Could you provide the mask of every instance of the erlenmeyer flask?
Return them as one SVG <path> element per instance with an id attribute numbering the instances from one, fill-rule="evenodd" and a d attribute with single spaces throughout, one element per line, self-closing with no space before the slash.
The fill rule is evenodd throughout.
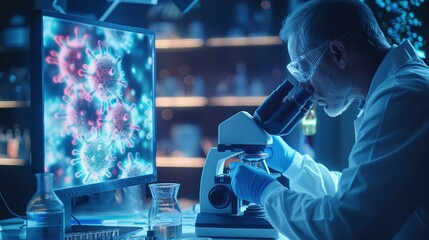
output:
<path id="1" fill-rule="evenodd" d="M 150 190 L 152 195 L 152 201 L 151 206 L 149 210 L 148 217 L 149 229 L 154 231 L 157 239 L 180 239 L 182 232 L 182 214 L 177 200 L 177 196 L 180 184 L 176 183 L 155 183 L 149 185 Z"/>
<path id="2" fill-rule="evenodd" d="M 53 240 L 64 239 L 65 229 L 64 208 L 63 204 L 54 192 L 53 189 L 53 173 L 36 173 L 37 183 L 37 190 L 29 202 L 26 209 L 27 223 L 27 240 L 37 240 L 35 239 Z"/>

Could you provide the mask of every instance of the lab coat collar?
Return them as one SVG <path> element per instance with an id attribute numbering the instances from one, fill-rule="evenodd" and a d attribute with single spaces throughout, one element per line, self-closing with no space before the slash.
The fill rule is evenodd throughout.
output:
<path id="1" fill-rule="evenodd" d="M 359 111 L 358 115 L 354 122 L 355 134 L 361 126 L 362 122 L 361 116 L 364 115 L 365 108 L 365 104 L 380 84 L 387 79 L 392 77 L 399 69 L 407 63 L 418 57 L 414 49 L 409 40 L 405 40 L 398 46 L 394 44 L 383 59 L 376 72 L 372 80 L 368 94 L 365 100 L 360 102 L 358 107 Z"/>
<path id="2" fill-rule="evenodd" d="M 404 40 L 399 46 L 393 45 L 387 54 L 382 61 L 375 74 L 372 80 L 368 94 L 366 99 L 368 99 L 379 85 L 388 78 L 392 76 L 403 66 L 407 63 L 417 58 L 418 57 L 414 49 L 409 40 Z"/>

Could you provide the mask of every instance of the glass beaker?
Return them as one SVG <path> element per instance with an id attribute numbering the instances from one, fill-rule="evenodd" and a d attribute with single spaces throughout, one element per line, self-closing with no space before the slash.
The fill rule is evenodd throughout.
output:
<path id="1" fill-rule="evenodd" d="M 65 219 L 64 206 L 53 190 L 53 173 L 36 173 L 37 185 L 37 190 L 27 205 L 26 211 L 27 221 L 27 239 L 30 240 L 34 239 L 36 240 L 43 239 L 47 240 L 50 239 L 55 240 L 60 239 L 64 239 L 65 229 Z"/>
<path id="2" fill-rule="evenodd" d="M 180 184 L 176 183 L 156 183 L 152 184 L 148 184 L 152 195 L 152 199 L 151 206 L 149 210 L 148 217 L 149 229 L 154 231 L 157 239 L 179 239 L 182 234 L 182 214 L 177 200 L 177 196 Z"/>

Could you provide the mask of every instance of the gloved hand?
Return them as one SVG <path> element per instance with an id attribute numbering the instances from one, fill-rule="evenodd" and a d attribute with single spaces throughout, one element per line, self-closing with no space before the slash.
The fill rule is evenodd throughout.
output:
<path id="1" fill-rule="evenodd" d="M 260 204 L 260 199 L 263 191 L 268 184 L 273 181 L 277 180 L 262 169 L 258 169 L 242 163 L 237 162 L 229 163 L 231 181 L 231 185 L 232 189 L 236 196 L 240 198 L 248 201 L 253 203 Z"/>
<path id="2" fill-rule="evenodd" d="M 265 152 L 269 154 L 269 156 L 266 160 L 267 165 L 272 168 L 282 173 L 284 172 L 288 169 L 292 162 L 293 157 L 294 157 L 297 152 L 296 150 L 292 148 L 279 136 L 272 136 L 273 140 L 273 142 L 272 146 L 267 148 Z"/>

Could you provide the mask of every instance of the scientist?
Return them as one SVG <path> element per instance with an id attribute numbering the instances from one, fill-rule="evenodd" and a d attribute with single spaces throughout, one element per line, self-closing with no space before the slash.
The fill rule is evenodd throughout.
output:
<path id="1" fill-rule="evenodd" d="M 355 100 L 359 101 L 360 112 L 355 122 L 355 142 L 348 159 L 348 167 L 341 172 L 330 171 L 307 155 L 302 155 L 290 147 L 279 137 L 274 137 L 271 157 L 266 161 L 270 167 L 279 171 L 290 180 L 289 189 L 261 170 L 239 163 L 231 164 L 232 189 L 238 197 L 263 205 L 269 222 L 280 232 L 291 239 L 429 239 L 429 69 L 419 57 L 407 39 L 400 44 L 391 46 L 386 40 L 369 8 L 359 0 L 332 0 L 328 1 L 309 1 L 285 20 L 280 36 L 287 44 L 290 57 L 293 61 L 288 66 L 289 71 L 298 81 L 313 89 L 318 103 L 331 118 L 340 115 Z"/>

